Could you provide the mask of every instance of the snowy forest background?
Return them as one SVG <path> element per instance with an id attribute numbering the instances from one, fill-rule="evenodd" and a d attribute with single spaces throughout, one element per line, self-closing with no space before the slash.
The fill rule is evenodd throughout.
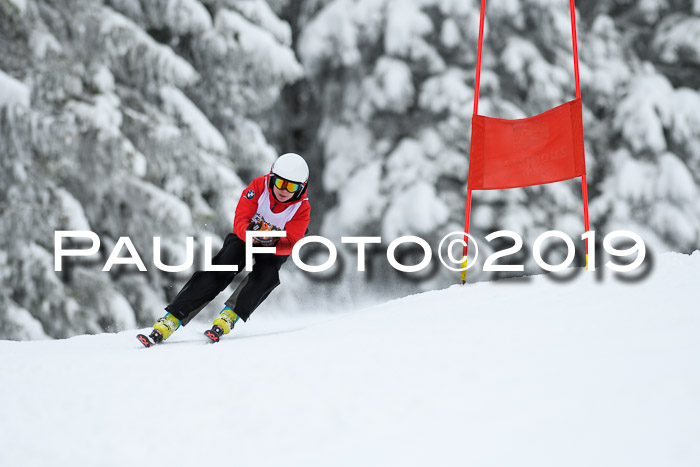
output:
<path id="1" fill-rule="evenodd" d="M 165 264 L 183 263 L 186 235 L 200 243 L 206 234 L 220 240 L 230 231 L 238 195 L 252 178 L 268 171 L 276 155 L 289 151 L 303 154 L 310 164 L 311 234 L 325 235 L 340 247 L 340 236 L 381 236 L 387 243 L 401 235 L 419 235 L 435 245 L 444 234 L 463 227 L 480 3 L 462 0 L 104 0 L 0 0 L 0 339 L 64 337 L 150 325 L 190 274 L 163 273 L 153 266 L 153 236 L 160 236 Z M 700 0 L 603 0 L 579 2 L 577 14 L 591 228 L 602 233 L 625 228 L 640 234 L 652 251 L 692 252 L 700 243 Z M 479 114 L 507 119 L 535 115 L 575 97 L 568 2 L 560 0 L 494 0 L 488 2 Z M 370 277 L 356 271 L 354 250 L 349 248 L 346 262 L 323 282 L 300 273 L 290 262 L 283 271 L 282 284 L 262 307 L 267 310 L 341 307 L 457 283 L 458 275 L 439 267 L 417 281 L 399 276 L 380 255 Z M 517 231 L 529 246 L 541 232 L 557 228 L 577 239 L 583 231 L 580 180 L 535 187 L 474 193 L 471 227 L 478 239 L 499 228 Z M 54 231 L 93 230 L 102 240 L 101 257 L 92 262 L 77 260 L 54 272 Z M 133 265 L 100 272 L 116 241 L 128 235 L 149 270 L 140 274 Z M 481 241 L 482 256 L 489 253 L 489 243 Z M 532 270 L 532 256 L 519 257 Z M 475 269 L 469 280 L 483 279 Z"/>

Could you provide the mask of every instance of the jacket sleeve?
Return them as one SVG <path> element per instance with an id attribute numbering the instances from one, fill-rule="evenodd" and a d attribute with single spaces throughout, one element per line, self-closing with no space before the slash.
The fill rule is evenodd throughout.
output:
<path id="1" fill-rule="evenodd" d="M 310 220 L 310 205 L 308 200 L 304 200 L 292 219 L 286 223 L 285 228 L 287 236 L 280 239 L 276 246 L 276 255 L 290 255 L 295 244 L 304 237 Z"/>
<path id="2" fill-rule="evenodd" d="M 250 185 L 243 190 L 236 208 L 233 229 L 234 234 L 244 241 L 246 237 L 246 231 L 253 217 L 257 211 L 258 199 L 261 195 L 264 189 L 264 177 L 258 177 L 252 181 Z"/>

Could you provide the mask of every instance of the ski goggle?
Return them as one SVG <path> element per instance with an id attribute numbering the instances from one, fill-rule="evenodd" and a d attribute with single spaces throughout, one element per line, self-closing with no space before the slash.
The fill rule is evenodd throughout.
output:
<path id="1" fill-rule="evenodd" d="M 279 177 L 275 177 L 273 182 L 276 187 L 281 190 L 285 190 L 291 193 L 295 193 L 299 191 L 303 186 L 303 184 L 295 182 L 288 181 Z"/>

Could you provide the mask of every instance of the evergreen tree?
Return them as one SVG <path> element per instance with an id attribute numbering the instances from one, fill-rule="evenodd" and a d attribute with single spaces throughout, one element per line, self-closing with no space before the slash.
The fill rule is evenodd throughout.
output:
<path id="1" fill-rule="evenodd" d="M 303 29 L 297 50 L 319 99 L 322 115 L 318 136 L 325 161 L 324 188 L 337 197 L 337 204 L 326 214 L 323 232 L 329 235 L 372 234 L 392 239 L 408 233 L 434 239 L 449 231 L 462 229 L 478 33 L 479 2 L 440 0 L 401 0 L 367 1 L 333 0 L 313 15 Z M 605 233 L 617 229 L 637 230 L 657 250 L 693 251 L 698 245 L 700 222 L 696 200 L 700 174 L 697 167 L 698 92 L 678 81 L 697 56 L 697 6 L 685 6 L 683 13 L 674 12 L 671 2 L 640 2 L 630 9 L 630 2 L 592 2 L 577 17 L 592 229 Z M 516 2 L 487 2 L 486 23 L 479 114 L 510 119 L 535 115 L 574 98 L 574 72 L 568 1 L 532 1 Z M 563 230 L 576 241 L 584 230 L 580 180 L 518 189 L 475 192 L 471 226 L 478 239 L 500 228 L 518 232 L 530 247 L 538 235 L 549 229 Z M 454 274 L 443 272 L 427 288 L 457 279 Z M 517 259 L 532 271 L 538 270 L 531 255 L 520 254 Z M 481 240 L 481 255 L 490 253 L 494 247 Z"/>
<path id="2" fill-rule="evenodd" d="M 168 265 L 184 262 L 184 237 L 219 236 L 229 231 L 238 194 L 250 178 L 268 169 L 279 148 L 304 154 L 311 162 L 312 231 L 338 241 L 340 236 L 381 235 L 386 243 L 402 235 L 420 235 L 434 245 L 445 233 L 463 228 L 480 2 L 456 0 L 147 0 L 0 0 L 0 281 L 0 338 L 59 337 L 148 325 L 175 291 L 173 274 L 162 274 L 152 266 L 154 236 L 161 237 L 162 260 Z M 694 251 L 700 243 L 700 40 L 700 3 L 696 0 L 604 0 L 578 3 L 578 31 L 591 227 L 601 233 L 622 229 L 638 232 L 653 251 Z M 574 98 L 574 75 L 568 2 L 561 0 L 527 0 L 519 2 L 488 0 L 479 108 L 481 115 L 512 119 L 535 115 Z M 479 240 L 481 258 L 504 246 L 485 243 L 483 236 L 500 228 L 518 232 L 529 247 L 544 230 L 561 229 L 576 241 L 583 230 L 580 180 L 541 186 L 474 193 L 471 231 Z M 62 272 L 54 272 L 54 231 L 93 230 L 103 242 L 95 261 L 65 260 Z M 457 281 L 457 275 L 440 267 L 424 275 L 432 278 L 417 285 L 394 274 L 382 258 L 370 284 L 391 296 Z M 115 266 L 110 274 L 98 272 L 121 236 L 129 236 L 150 270 L 135 274 L 135 266 Z M 368 296 L 367 282 L 357 273 L 329 290 L 335 303 Z M 276 295 L 304 300 L 319 286 L 287 270 L 287 287 Z M 513 258 L 529 271 L 540 271 L 525 250 Z M 489 279 L 476 268 L 470 278 Z M 356 269 L 352 260 L 343 266 L 347 272 Z"/>
<path id="3" fill-rule="evenodd" d="M 219 236 L 230 230 L 236 201 L 249 178 L 268 168 L 277 153 L 267 141 L 255 119 L 273 104 L 283 86 L 301 77 L 302 69 L 291 49 L 290 29 L 263 0 L 202 2 L 189 0 L 87 2 L 81 0 L 1 2 L 0 113 L 0 207 L 0 264 L 4 286 L 0 294 L 0 338 L 56 337 L 134 327 L 149 322 L 162 311 L 173 276 L 163 276 L 152 264 L 154 236 L 161 237 L 161 255 L 167 265 L 183 263 L 185 236 Z M 99 265 L 79 261 L 66 264 L 62 272 L 54 273 L 53 246 L 55 230 L 91 230 L 99 234 L 103 247 Z M 96 273 L 121 236 L 130 236 L 138 253 L 150 267 L 147 273 L 133 273 L 135 266 L 113 268 L 112 273 Z"/>

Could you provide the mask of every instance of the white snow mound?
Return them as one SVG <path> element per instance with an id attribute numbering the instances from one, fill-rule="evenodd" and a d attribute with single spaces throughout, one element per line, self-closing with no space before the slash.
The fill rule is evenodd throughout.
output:
<path id="1" fill-rule="evenodd" d="M 581 271 L 576 280 L 561 284 L 541 275 L 530 280 L 483 283 L 420 294 L 357 312 L 292 316 L 282 320 L 261 312 L 216 345 L 207 344 L 200 325 L 193 323 L 177 332 L 166 344 L 144 350 L 135 338 L 135 330 L 56 341 L 0 342 L 0 465 L 44 466 L 85 465 L 120 466 L 157 461 L 164 466 L 201 465 L 212 454 L 221 462 L 244 466 L 568 466 L 700 466 L 700 374 L 698 370 L 700 319 L 697 303 L 697 277 L 700 270 L 700 251 L 692 255 L 668 254 L 657 257 L 651 275 L 641 283 L 622 283 L 608 272 L 597 282 L 594 273 Z"/>

